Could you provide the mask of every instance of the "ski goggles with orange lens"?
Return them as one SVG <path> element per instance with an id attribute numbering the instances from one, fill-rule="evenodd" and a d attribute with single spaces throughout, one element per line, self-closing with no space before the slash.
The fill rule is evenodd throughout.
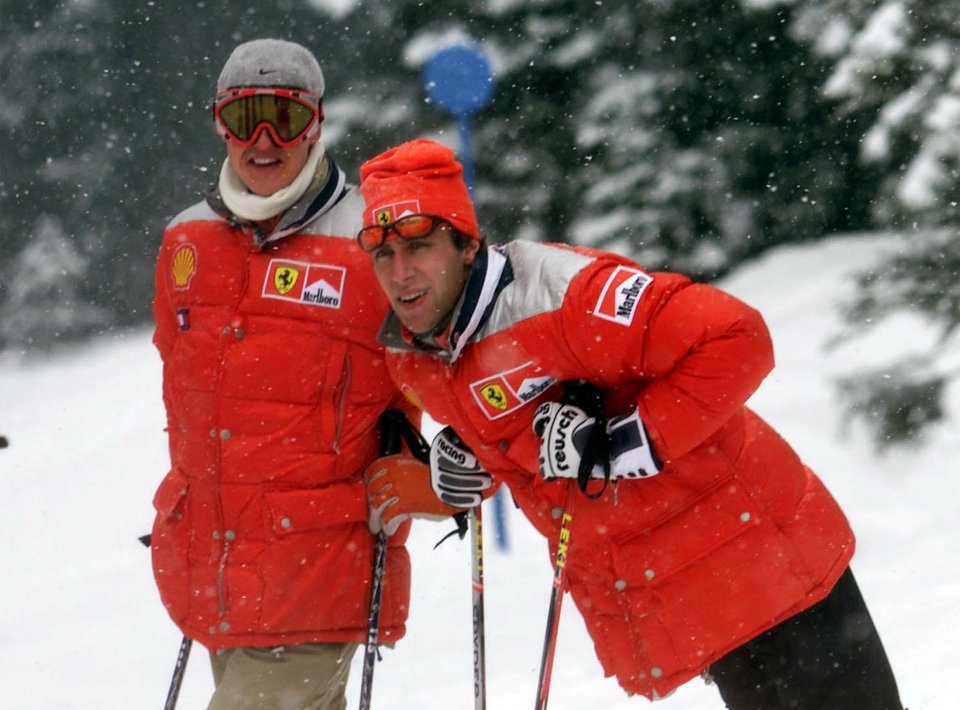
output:
<path id="1" fill-rule="evenodd" d="M 371 252 L 385 243 L 389 238 L 392 231 L 400 240 L 413 240 L 425 238 L 440 226 L 444 224 L 451 224 L 446 220 L 436 216 L 420 214 L 411 214 L 403 217 L 389 224 L 367 226 L 360 230 L 357 237 L 360 247 L 366 252 Z"/>
<path id="2" fill-rule="evenodd" d="M 255 142 L 261 130 L 266 130 L 278 147 L 289 147 L 309 137 L 313 129 L 323 118 L 321 102 L 316 95 L 300 90 L 255 87 L 231 89 L 216 94 L 214 105 L 215 122 L 226 140 L 247 147 Z"/>

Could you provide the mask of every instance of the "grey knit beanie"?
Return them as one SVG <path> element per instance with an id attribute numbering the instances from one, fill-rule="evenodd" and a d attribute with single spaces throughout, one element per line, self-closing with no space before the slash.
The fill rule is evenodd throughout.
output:
<path id="1" fill-rule="evenodd" d="M 324 77 L 320 65 L 310 51 L 297 43 L 276 39 L 257 39 L 238 45 L 233 51 L 226 62 L 218 78 L 217 92 L 232 88 L 258 86 L 301 89 L 322 97 L 325 89 Z"/>

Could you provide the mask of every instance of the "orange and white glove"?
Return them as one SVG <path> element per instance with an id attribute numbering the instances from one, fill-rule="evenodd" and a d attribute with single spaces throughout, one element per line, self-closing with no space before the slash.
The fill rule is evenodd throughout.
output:
<path id="1" fill-rule="evenodd" d="M 461 511 L 442 502 L 433 491 L 429 466 L 407 455 L 395 454 L 376 459 L 366 468 L 365 479 L 369 511 L 368 524 L 371 533 L 376 534 L 382 531 L 388 536 L 393 534 L 402 522 L 410 518 L 421 518 L 440 521 Z"/>

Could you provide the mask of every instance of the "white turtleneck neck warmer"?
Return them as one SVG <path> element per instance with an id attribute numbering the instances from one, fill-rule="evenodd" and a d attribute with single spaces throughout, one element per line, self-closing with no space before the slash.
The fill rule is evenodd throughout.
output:
<path id="1" fill-rule="evenodd" d="M 268 196 L 260 196 L 249 191 L 231 167 L 228 159 L 223 162 L 219 178 L 219 190 L 224 203 L 232 213 L 244 220 L 259 222 L 268 220 L 280 214 L 297 202 L 308 189 L 315 175 L 318 166 L 325 153 L 322 142 L 318 140 L 311 148 L 305 165 L 295 179 L 287 186 Z"/>

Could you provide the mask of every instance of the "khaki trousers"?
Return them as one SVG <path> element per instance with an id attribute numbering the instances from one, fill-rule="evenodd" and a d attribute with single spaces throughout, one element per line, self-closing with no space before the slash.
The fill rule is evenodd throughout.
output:
<path id="1" fill-rule="evenodd" d="M 346 710 L 345 689 L 350 667 L 350 661 L 358 647 L 356 643 L 303 644 L 271 648 L 239 647 L 210 654 L 215 686 L 208 710 Z"/>

